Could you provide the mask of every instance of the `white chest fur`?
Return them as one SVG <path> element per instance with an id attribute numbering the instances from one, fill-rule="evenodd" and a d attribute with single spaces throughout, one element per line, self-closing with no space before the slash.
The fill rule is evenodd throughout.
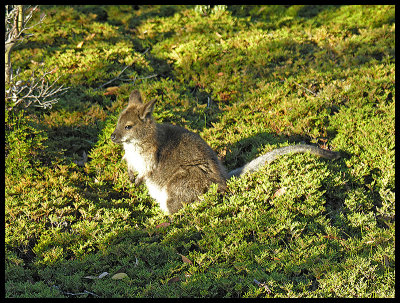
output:
<path id="1" fill-rule="evenodd" d="M 123 159 L 127 162 L 128 168 L 129 169 L 133 170 L 139 174 L 139 176 L 143 176 L 150 172 L 152 164 L 149 158 L 143 155 L 142 150 L 138 145 L 131 143 L 123 143 L 123 145 L 125 152 Z"/>
<path id="2" fill-rule="evenodd" d="M 127 162 L 128 168 L 137 172 L 139 177 L 145 176 L 153 169 L 153 165 L 152 159 L 148 156 L 143 155 L 142 149 L 138 145 L 131 143 L 123 143 L 123 145 L 125 152 L 123 159 Z M 147 179 L 145 180 L 150 196 L 157 201 L 160 207 L 165 213 L 169 214 L 169 211 L 167 207 L 166 203 L 168 196 L 166 189 L 161 187 Z"/>
<path id="3" fill-rule="evenodd" d="M 148 189 L 150 196 L 157 201 L 162 211 L 163 211 L 167 214 L 169 214 L 169 210 L 168 210 L 166 202 L 167 202 L 168 196 L 166 189 L 160 187 L 154 183 L 148 180 L 146 180 L 146 185 Z"/>

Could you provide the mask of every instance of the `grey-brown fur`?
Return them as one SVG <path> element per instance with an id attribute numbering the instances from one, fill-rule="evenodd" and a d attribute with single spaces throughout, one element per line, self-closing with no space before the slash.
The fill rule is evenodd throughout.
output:
<path id="1" fill-rule="evenodd" d="M 339 153 L 327 150 L 321 149 L 315 146 L 302 144 L 283 147 L 273 150 L 251 161 L 242 167 L 233 170 L 228 174 L 228 178 L 234 176 L 238 177 L 248 172 L 253 172 L 257 170 L 262 166 L 273 161 L 279 157 L 279 156 L 291 153 L 299 153 L 310 152 L 310 153 L 324 158 L 331 159 L 336 159 L 340 157 Z"/>
<path id="2" fill-rule="evenodd" d="M 198 196 L 206 192 L 212 183 L 216 183 L 220 192 L 226 191 L 226 180 L 232 176 L 239 176 L 247 172 L 255 171 L 264 164 L 272 161 L 281 155 L 296 152 L 310 152 L 319 156 L 331 159 L 337 158 L 339 154 L 307 145 L 298 145 L 280 148 L 261 156 L 242 167 L 234 170 L 228 174 L 216 154 L 200 136 L 181 127 L 163 123 L 156 123 L 152 117 L 155 100 L 143 104 L 139 91 L 133 91 L 130 96 L 128 105 L 121 113 L 115 130 L 111 136 L 112 141 L 123 145 L 125 152 L 124 158 L 127 162 L 129 179 L 136 184 L 145 183 L 151 196 L 158 202 L 162 210 L 168 214 L 176 213 L 185 203 L 190 203 L 196 200 Z"/>

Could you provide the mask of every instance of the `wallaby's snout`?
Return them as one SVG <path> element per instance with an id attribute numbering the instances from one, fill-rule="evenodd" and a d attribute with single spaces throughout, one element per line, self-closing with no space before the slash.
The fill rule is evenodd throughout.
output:
<path id="1" fill-rule="evenodd" d="M 111 134 L 110 139 L 111 139 L 113 143 L 120 144 L 122 143 L 122 137 L 120 133 L 119 134 L 118 129 L 117 129 Z"/>
<path id="2" fill-rule="evenodd" d="M 118 143 L 116 141 L 116 137 L 115 132 L 113 132 L 110 137 L 110 138 L 114 143 Z"/>

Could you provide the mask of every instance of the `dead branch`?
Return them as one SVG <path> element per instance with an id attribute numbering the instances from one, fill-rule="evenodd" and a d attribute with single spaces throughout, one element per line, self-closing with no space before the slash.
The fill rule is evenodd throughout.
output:
<path id="1" fill-rule="evenodd" d="M 27 80 L 22 79 L 19 69 L 14 72 L 12 66 L 11 57 L 11 53 L 14 47 L 20 43 L 26 38 L 34 35 L 25 33 L 42 22 L 46 16 L 43 14 L 41 15 L 38 22 L 30 26 L 27 26 L 32 17 L 34 12 L 38 11 L 38 6 L 33 7 L 20 5 L 6 5 L 5 20 L 5 78 L 6 86 L 5 93 L 6 109 L 10 110 L 21 103 L 25 103 L 25 107 L 29 106 L 33 103 L 38 107 L 46 108 L 50 107 L 59 100 L 55 96 L 60 93 L 64 93 L 68 88 L 63 88 L 63 84 L 59 87 L 54 87 L 60 77 L 50 83 L 48 76 L 54 71 L 43 71 L 40 73 L 33 71 L 29 79 Z"/>

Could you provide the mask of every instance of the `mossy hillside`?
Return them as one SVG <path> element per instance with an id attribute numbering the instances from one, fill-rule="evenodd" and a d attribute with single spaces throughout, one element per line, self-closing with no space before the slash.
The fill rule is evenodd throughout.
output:
<path id="1" fill-rule="evenodd" d="M 44 23 L 31 31 L 36 34 L 14 51 L 15 66 L 28 73 L 39 66 L 57 67 L 52 76 L 71 88 L 50 111 L 29 108 L 10 117 L 6 125 L 6 204 L 5 209 L 6 297 L 61 297 L 65 296 L 136 297 L 394 297 L 394 99 L 394 33 L 394 6 L 229 6 L 225 9 L 200 9 L 182 6 L 72 6 L 41 6 L 47 16 Z M 336 161 L 325 161 L 309 155 L 284 156 L 256 173 L 229 181 L 227 194 L 219 195 L 214 187 L 197 202 L 187 206 L 170 219 L 162 214 L 143 186 L 137 188 L 129 183 L 120 147 L 111 143 L 109 137 L 132 89 L 140 89 L 146 100 L 158 99 L 154 115 L 157 120 L 181 125 L 200 134 L 219 154 L 229 168 L 234 168 L 269 150 L 302 141 L 314 143 L 343 152 L 343 158 Z M 113 281 L 110 277 L 118 271 L 126 273 L 128 278 Z M 104 272 L 111 274 L 101 279 L 86 279 Z M 86 163 L 83 152 L 89 156 Z"/>

